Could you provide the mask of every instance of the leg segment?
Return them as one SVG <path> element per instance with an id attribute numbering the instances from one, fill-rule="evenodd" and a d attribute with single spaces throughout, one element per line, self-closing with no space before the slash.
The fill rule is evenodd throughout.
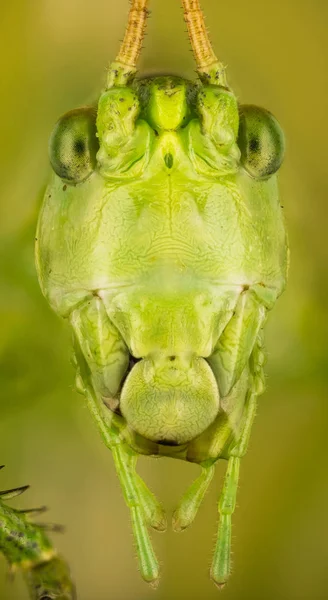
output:
<path id="1" fill-rule="evenodd" d="M 152 492 L 148 488 L 142 478 L 136 473 L 137 454 L 127 446 L 126 451 L 126 457 L 128 469 L 130 470 L 136 484 L 140 502 L 140 505 L 147 523 L 151 527 L 159 531 L 164 531 L 166 528 L 166 515 L 163 507 Z"/>
<path id="2" fill-rule="evenodd" d="M 223 586 L 226 582 L 230 573 L 230 560 L 231 538 L 231 517 L 235 509 L 237 488 L 238 484 L 240 459 L 237 457 L 230 457 L 223 487 L 219 502 L 219 530 L 214 555 L 211 568 L 211 577 L 219 587 Z"/>
<path id="3" fill-rule="evenodd" d="M 246 407 L 246 414 L 243 428 L 239 440 L 237 444 L 233 446 L 229 453 L 233 457 L 238 457 L 240 458 L 244 456 L 247 450 L 251 432 L 251 430 L 256 413 L 257 405 L 257 400 L 258 394 L 251 392 L 248 397 Z"/>
<path id="4" fill-rule="evenodd" d="M 101 396 L 105 401 L 109 399 L 114 399 L 120 388 L 122 380 L 127 370 L 129 362 L 129 353 L 125 343 L 119 332 L 114 326 L 109 319 L 101 299 L 93 296 L 92 300 L 87 302 L 72 313 L 71 317 L 71 321 L 80 349 L 89 368 L 92 384 L 97 394 Z"/>
<path id="5" fill-rule="evenodd" d="M 165 531 L 167 526 L 165 510 L 154 495 L 145 484 L 141 477 L 135 472 L 136 481 L 137 481 L 140 500 L 143 511 L 148 525 L 154 529 L 158 531 Z"/>
<path id="6" fill-rule="evenodd" d="M 139 494 L 138 482 L 131 467 L 130 458 L 127 449 L 121 444 L 119 444 L 112 449 L 113 459 L 122 488 L 123 493 L 126 503 L 130 510 L 131 519 L 140 571 L 144 580 L 150 583 L 155 583 L 159 576 L 159 566 L 150 540 L 145 521 L 142 505 Z"/>
<path id="7" fill-rule="evenodd" d="M 110 428 L 101 414 L 102 410 L 95 397 L 93 389 L 88 386 L 85 390 L 88 406 L 107 446 L 112 452 L 115 468 L 121 484 L 124 497 L 127 505 L 130 510 L 131 519 L 140 571 L 144 580 L 150 583 L 155 583 L 159 576 L 159 566 L 148 533 L 146 523 L 150 521 L 150 515 L 156 514 L 150 524 L 154 525 L 156 515 L 160 526 L 163 521 L 158 515 L 160 511 L 159 504 L 152 494 L 146 487 L 146 485 L 140 486 L 140 478 L 136 474 L 134 470 L 135 458 L 135 454 L 121 438 L 120 433 L 115 429 L 114 425 Z"/>
<path id="8" fill-rule="evenodd" d="M 187 528 L 194 520 L 208 488 L 213 476 L 215 468 L 213 464 L 207 467 L 203 467 L 201 475 L 193 482 L 184 495 L 178 507 L 175 511 L 172 518 L 172 523 L 173 529 L 177 532 L 181 531 Z"/>
<path id="9" fill-rule="evenodd" d="M 228 450 L 228 465 L 223 488 L 219 501 L 218 507 L 219 513 L 219 527 L 217 540 L 211 568 L 211 577 L 216 584 L 220 587 L 224 586 L 228 579 L 230 572 L 231 536 L 231 518 L 235 508 L 239 474 L 240 458 L 246 453 L 252 425 L 255 417 L 257 404 L 257 397 L 264 391 L 263 372 L 264 355 L 262 349 L 262 338 L 260 332 L 252 354 L 250 363 L 252 374 L 252 381 L 251 388 L 248 393 L 245 408 L 245 415 L 241 433 L 237 442 L 233 442 Z"/>
<path id="10" fill-rule="evenodd" d="M 107 447 L 111 450 L 117 474 L 119 478 L 125 500 L 130 512 L 140 571 L 144 580 L 150 583 L 155 583 L 159 576 L 159 568 L 148 533 L 147 524 L 162 530 L 165 526 L 165 517 L 163 509 L 142 480 L 135 472 L 137 454 L 128 446 L 122 435 L 124 427 L 118 416 L 108 409 L 103 402 L 103 384 L 110 389 L 111 382 L 110 371 L 113 365 L 118 371 L 114 370 L 113 375 L 117 377 L 117 372 L 122 373 L 125 360 L 119 340 L 111 340 L 112 328 L 107 323 L 103 308 L 96 299 L 94 305 L 89 305 L 73 313 L 72 322 L 75 333 L 76 358 L 79 372 L 79 388 L 86 397 L 88 407 Z M 105 338 L 108 351 L 104 353 L 98 346 Z"/>
<path id="11" fill-rule="evenodd" d="M 248 396 L 247 403 L 245 408 L 246 412 L 244 424 L 240 437 L 236 445 L 235 444 L 229 452 L 228 465 L 223 488 L 219 501 L 218 507 L 219 513 L 219 524 L 218 535 L 213 559 L 211 569 L 211 577 L 219 587 L 224 586 L 229 576 L 230 572 L 231 536 L 231 518 L 235 508 L 239 474 L 240 459 L 246 452 L 249 440 L 251 429 L 256 412 L 257 400 L 257 394 L 250 392 Z"/>
<path id="12" fill-rule="evenodd" d="M 240 377 L 249 359 L 266 316 L 266 310 L 252 290 L 245 290 L 240 297 L 234 315 L 229 322 L 218 341 L 213 353 L 208 359 L 210 365 L 218 382 L 221 397 L 226 397 Z"/>

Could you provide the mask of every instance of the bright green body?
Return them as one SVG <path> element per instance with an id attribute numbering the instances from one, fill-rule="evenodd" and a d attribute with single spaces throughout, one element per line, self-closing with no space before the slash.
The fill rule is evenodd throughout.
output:
<path id="1" fill-rule="evenodd" d="M 245 170 L 238 142 L 239 108 L 232 92 L 220 86 L 197 86 L 178 78 L 165 77 L 140 81 L 130 86 L 109 88 L 100 98 L 97 119 L 99 150 L 89 177 L 73 184 L 54 174 L 46 192 L 37 232 L 36 253 L 39 276 L 43 292 L 56 312 L 69 319 L 74 330 L 79 389 L 86 394 L 90 408 L 112 453 L 131 512 L 136 537 L 143 534 L 143 519 L 158 529 L 164 528 L 161 508 L 134 472 L 135 454 L 165 455 L 197 462 L 206 470 L 187 493 L 175 517 L 176 530 L 186 527 L 192 520 L 212 475 L 211 465 L 220 457 L 230 459 L 222 511 L 222 536 L 229 537 L 226 515 L 233 511 L 234 501 L 226 508 L 227 494 L 235 495 L 239 459 L 246 450 L 257 397 L 263 390 L 263 352 L 262 331 L 267 312 L 284 289 L 287 269 L 287 246 L 275 175 L 255 178 Z M 145 561 L 140 549 L 142 574 L 149 582 L 157 578 L 156 562 L 146 542 Z M 214 571 L 217 583 L 226 581 L 227 563 Z M 222 555 L 221 541 L 217 550 L 217 563 L 228 562 Z"/>
<path id="2" fill-rule="evenodd" d="M 244 290 L 250 288 L 259 306 L 270 308 L 284 287 L 286 272 L 286 243 L 275 175 L 266 181 L 255 181 L 238 165 L 239 152 L 234 139 L 224 154 L 214 142 L 208 149 L 208 139 L 201 129 L 200 120 L 195 114 L 195 93 L 191 94 L 192 104 L 188 105 L 183 95 L 192 85 L 167 76 L 149 85 L 148 107 L 160 85 L 169 95 L 164 98 L 168 106 L 186 103 L 179 119 L 173 117 L 176 130 L 169 129 L 171 121 L 163 131 L 155 120 L 153 127 L 143 119 L 136 119 L 135 129 L 144 133 L 128 156 L 124 147 L 110 163 L 102 147 L 98 155 L 103 163 L 86 181 L 74 186 L 67 186 L 55 175 L 47 191 L 37 235 L 39 272 L 44 292 L 55 310 L 65 317 L 71 316 L 77 308 L 98 296 L 105 308 L 103 328 L 114 326 L 134 359 L 150 359 L 156 367 L 161 362 L 173 356 L 181 371 L 189 367 L 180 365 L 183 360 L 187 363 L 194 357 L 209 358 L 232 315 Z M 201 462 L 208 458 L 217 458 L 201 438 L 192 444 L 191 459 Z M 139 451 L 172 455 L 172 449 L 154 447 L 145 440 L 132 443 Z M 123 89 L 114 91 L 112 109 L 128 104 L 132 96 Z M 226 109 L 225 120 L 236 117 L 234 104 Z M 235 402 L 243 402 L 247 387 L 246 383 Z M 102 393 L 104 397 L 118 394 L 115 389 Z M 125 434 L 130 442 L 133 435 L 133 425 Z M 208 87 L 208 96 L 213 105 L 212 89 Z M 211 156 L 212 164 L 206 161 L 206 153 Z M 221 414 L 216 425 L 221 426 Z M 128 118 L 123 115 L 122 126 Z"/>

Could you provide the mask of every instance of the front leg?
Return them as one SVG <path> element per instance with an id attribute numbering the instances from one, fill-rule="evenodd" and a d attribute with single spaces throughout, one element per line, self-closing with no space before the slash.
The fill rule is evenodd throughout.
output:
<path id="1" fill-rule="evenodd" d="M 97 395 L 110 404 L 114 404 L 121 386 L 123 378 L 127 371 L 129 363 L 129 351 L 122 337 L 117 329 L 111 322 L 108 317 L 102 300 L 95 296 L 74 311 L 71 316 L 71 321 L 79 347 L 89 368 L 91 381 Z"/>
<path id="2" fill-rule="evenodd" d="M 216 377 L 222 399 L 228 396 L 232 389 L 240 378 L 248 362 L 261 329 L 266 319 L 266 309 L 258 299 L 255 292 L 251 289 L 247 289 L 242 292 L 240 296 L 233 316 L 226 326 L 214 349 L 214 353 L 207 359 Z"/>
<path id="3" fill-rule="evenodd" d="M 154 496 L 135 472 L 135 454 L 122 439 L 115 426 L 110 427 L 103 418 L 99 405 L 92 389 L 86 385 L 85 392 L 89 409 L 94 418 L 97 425 L 107 446 L 111 450 L 117 474 L 119 478 L 126 503 L 130 510 L 131 521 L 141 575 L 146 582 L 155 584 L 159 576 L 159 566 L 149 536 L 146 523 L 160 530 L 165 529 L 165 517 L 163 509 Z"/>
<path id="4" fill-rule="evenodd" d="M 135 471 L 137 455 L 128 445 L 123 437 L 124 421 L 105 406 L 104 399 L 117 397 L 128 364 L 129 354 L 124 342 L 115 327 L 109 321 L 101 300 L 97 297 L 73 312 L 71 320 L 75 335 L 76 358 L 79 372 L 79 386 L 86 398 L 88 407 L 107 447 L 111 450 L 117 474 L 121 484 L 126 503 L 129 508 L 141 574 L 146 582 L 155 583 L 159 576 L 158 562 L 154 553 L 147 529 L 147 524 L 159 530 L 165 529 L 165 515 L 162 507 Z"/>

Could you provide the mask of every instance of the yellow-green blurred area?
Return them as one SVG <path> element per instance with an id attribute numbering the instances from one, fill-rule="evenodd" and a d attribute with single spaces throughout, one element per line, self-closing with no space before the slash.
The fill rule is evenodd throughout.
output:
<path id="1" fill-rule="evenodd" d="M 21 508 L 46 504 L 51 508 L 44 520 L 65 524 L 66 534 L 53 539 L 70 564 L 80 600 L 211 600 L 219 597 L 228 600 L 316 600 L 328 598 L 327 339 L 327 212 L 327 99 L 326 50 L 328 7 L 327 0 L 234 0 L 202 0 L 217 54 L 228 66 L 229 81 L 242 102 L 262 105 L 272 111 L 283 125 L 287 140 L 287 154 L 280 178 L 282 200 L 290 234 L 291 264 L 289 285 L 269 319 L 266 338 L 269 357 L 267 391 L 260 400 L 249 451 L 242 463 L 237 509 L 233 521 L 233 572 L 229 585 L 222 593 L 210 582 L 208 572 L 217 528 L 217 502 L 226 463 L 219 464 L 214 482 L 194 525 L 183 534 L 153 534 L 154 544 L 162 565 L 162 579 L 156 592 L 143 583 L 137 571 L 130 524 L 109 451 L 103 445 L 82 399 L 74 390 L 74 371 L 70 363 L 70 331 L 50 310 L 39 289 L 34 266 L 33 243 L 40 193 L 48 175 L 47 139 L 56 120 L 65 111 L 95 99 L 104 81 L 108 61 L 114 58 L 123 34 L 128 8 L 127 0 L 13 0 L 1 3 L 0 28 L 1 92 L 0 96 L 1 284 L 0 347 L 1 353 L 0 462 L 7 465 L 0 475 L 0 489 L 31 483 L 31 489 L 11 504 Z M 171 72 L 194 78 L 194 66 L 178 0 L 151 0 L 152 12 L 140 68 L 146 73 Z M 198 472 L 197 466 L 168 459 L 141 459 L 139 469 L 152 489 L 162 498 L 170 516 L 184 490 Z M 24 600 L 28 597 L 19 574 L 12 585 L 7 581 L 5 560 L 0 559 L 0 599 Z"/>

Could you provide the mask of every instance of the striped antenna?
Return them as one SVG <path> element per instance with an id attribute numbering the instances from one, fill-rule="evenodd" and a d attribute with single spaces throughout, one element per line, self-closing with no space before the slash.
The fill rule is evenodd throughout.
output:
<path id="1" fill-rule="evenodd" d="M 220 85 L 226 86 L 225 67 L 218 61 L 211 44 L 205 23 L 205 19 L 201 8 L 199 0 L 182 0 L 182 4 L 184 12 L 184 18 L 187 25 L 189 37 L 200 78 L 205 82 Z"/>
<path id="2" fill-rule="evenodd" d="M 125 85 L 135 74 L 137 70 L 136 67 L 141 51 L 146 28 L 146 24 L 149 13 L 147 7 L 149 0 L 131 0 L 131 6 L 125 33 L 124 38 L 117 56 L 115 62 L 111 64 L 108 77 L 108 87 L 115 85 Z"/>

